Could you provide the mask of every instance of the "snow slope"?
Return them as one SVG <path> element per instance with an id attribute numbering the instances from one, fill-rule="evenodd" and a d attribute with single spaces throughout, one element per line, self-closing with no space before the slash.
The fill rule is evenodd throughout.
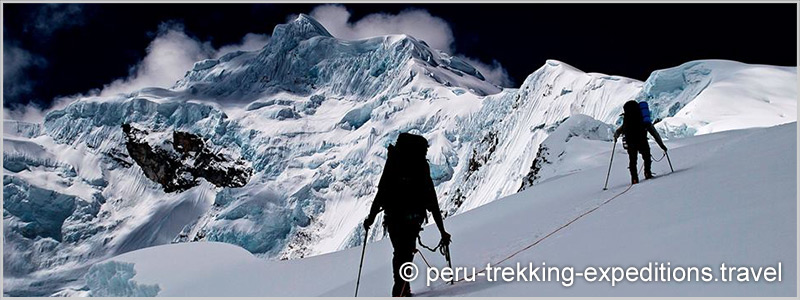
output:
<path id="1" fill-rule="evenodd" d="M 678 282 L 618 283 L 614 288 L 607 282 L 589 283 L 576 278 L 572 287 L 564 287 L 561 282 L 537 283 L 459 282 L 452 286 L 438 282 L 426 288 L 423 273 L 412 285 L 412 290 L 426 296 L 794 296 L 797 288 L 796 259 L 796 123 L 767 128 L 730 131 L 668 141 L 675 172 L 671 174 L 665 160 L 654 164 L 654 171 L 664 175 L 634 186 L 628 191 L 503 264 L 546 262 L 548 266 L 572 266 L 578 269 L 588 266 L 644 266 L 652 262 L 671 262 L 672 266 L 712 266 L 715 278 L 721 278 L 717 266 L 723 262 L 729 265 L 758 267 L 782 265 L 782 282 Z M 136 273 L 125 284 L 125 289 L 111 289 L 102 285 L 87 286 L 81 293 L 88 294 L 101 289 L 105 295 L 125 295 L 129 291 L 152 291 L 157 284 L 158 296 L 349 296 L 353 293 L 361 249 L 355 248 L 307 258 L 285 261 L 262 261 L 234 245 L 215 243 L 189 243 L 154 247 L 124 254 L 97 265 L 91 275 L 102 274 L 101 270 L 123 269 L 122 274 Z M 601 190 L 606 168 L 603 164 L 609 156 L 610 142 L 575 137 L 594 152 L 579 171 L 534 185 L 524 191 L 447 219 L 446 227 L 453 235 L 452 255 L 454 266 L 484 268 L 486 263 L 495 262 L 546 235 L 626 189 L 628 180 L 625 158 L 615 160 L 608 191 Z M 391 282 L 391 245 L 386 240 L 368 244 L 359 296 L 388 296 Z M 423 240 L 432 243 L 439 237 L 434 228 L 428 227 L 422 234 Z M 445 264 L 439 255 L 423 252 L 431 263 L 440 267 Z M 568 160 L 576 161 L 586 154 L 585 150 L 579 156 L 567 151 Z M 615 154 L 621 158 L 625 153 L 619 148 Z M 423 267 L 420 258 L 414 260 Z"/>
<path id="2" fill-rule="evenodd" d="M 580 113 L 606 124 L 616 124 L 624 101 L 646 97 L 653 108 L 680 107 L 657 111 L 664 124 L 680 124 L 661 128 L 676 137 L 727 129 L 778 124 L 796 121 L 796 68 L 748 65 L 727 61 L 699 61 L 655 73 L 645 82 L 617 76 L 583 72 L 560 61 L 548 60 L 517 89 L 501 89 L 488 83 L 475 68 L 408 35 L 391 35 L 355 41 L 338 40 L 312 18 L 304 15 L 276 27 L 267 45 L 259 51 L 230 53 L 214 60 L 199 61 L 172 89 L 149 88 L 109 97 L 86 97 L 47 115 L 41 124 L 4 120 L 3 172 L 4 206 L 4 294 L 20 296 L 42 296 L 83 286 L 83 276 L 92 264 L 128 251 L 175 242 L 214 241 L 237 245 L 263 259 L 293 259 L 327 253 L 363 244 L 361 223 L 369 207 L 385 160 L 386 148 L 402 131 L 424 135 L 431 143 L 428 157 L 440 204 L 447 217 L 454 216 L 517 192 L 528 174 L 542 142 L 567 118 Z M 175 130 L 201 137 L 208 149 L 222 157 L 241 158 L 252 173 L 244 187 L 217 186 L 203 178 L 183 178 L 195 184 L 184 191 L 167 193 L 162 186 L 145 175 L 146 170 L 129 151 L 122 124 L 129 124 L 148 133 L 141 140 L 172 154 Z M 565 165 L 552 167 L 553 178 L 577 168 Z M 368 240 L 382 240 L 385 232 L 377 225 Z M 719 107 L 735 110 L 733 115 Z"/>

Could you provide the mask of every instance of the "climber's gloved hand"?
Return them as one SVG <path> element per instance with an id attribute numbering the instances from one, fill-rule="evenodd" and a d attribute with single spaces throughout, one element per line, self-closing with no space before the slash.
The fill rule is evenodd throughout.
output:
<path id="1" fill-rule="evenodd" d="M 449 245 L 451 241 L 451 235 L 445 231 L 441 231 L 440 233 L 441 235 L 441 239 L 440 244 L 445 245 Z"/>
<path id="2" fill-rule="evenodd" d="M 374 217 L 370 216 L 368 216 L 364 221 L 363 225 L 366 230 L 368 230 L 374 222 Z"/>

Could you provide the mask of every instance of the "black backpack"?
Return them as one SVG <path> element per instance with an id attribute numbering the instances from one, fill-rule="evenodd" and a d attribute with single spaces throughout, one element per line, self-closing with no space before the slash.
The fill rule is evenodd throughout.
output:
<path id="1" fill-rule="evenodd" d="M 436 196 L 426 158 L 428 143 L 424 137 L 407 133 L 400 133 L 395 144 L 389 146 L 386 163 L 379 184 L 379 189 L 387 196 L 381 199 L 387 221 L 411 221 L 421 223 L 427 214 L 426 209 L 430 206 L 430 202 L 436 203 Z"/>
<path id="2" fill-rule="evenodd" d="M 646 138 L 647 130 L 645 127 L 644 119 L 642 114 L 642 110 L 639 104 L 636 101 L 632 100 L 625 103 L 623 107 L 624 114 L 623 115 L 623 130 L 624 136 L 623 143 L 637 147 L 643 143 L 646 143 Z"/>

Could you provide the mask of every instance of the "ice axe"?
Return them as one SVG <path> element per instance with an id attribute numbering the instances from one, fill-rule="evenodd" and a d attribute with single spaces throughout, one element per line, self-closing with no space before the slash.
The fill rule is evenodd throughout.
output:
<path id="1" fill-rule="evenodd" d="M 449 243 L 442 245 L 442 252 L 443 252 L 447 262 L 448 263 L 448 267 L 452 270 L 452 265 L 450 253 L 449 248 Z M 452 285 L 454 284 L 454 279 L 455 278 L 451 279 L 449 283 Z"/>
<path id="2" fill-rule="evenodd" d="M 616 142 L 616 137 L 614 140 L 614 143 L 612 147 L 611 158 L 608 169 L 607 176 L 603 190 L 607 190 L 607 186 L 610 175 L 611 168 L 613 163 L 613 158 L 615 150 Z"/>
<path id="3" fill-rule="evenodd" d="M 369 228 L 365 228 L 365 237 L 363 245 L 362 250 L 359 268 L 358 273 L 356 288 L 354 297 L 357 297 L 360 283 L 360 279 L 362 271 L 364 257 L 365 255 L 366 244 L 367 244 Z"/>

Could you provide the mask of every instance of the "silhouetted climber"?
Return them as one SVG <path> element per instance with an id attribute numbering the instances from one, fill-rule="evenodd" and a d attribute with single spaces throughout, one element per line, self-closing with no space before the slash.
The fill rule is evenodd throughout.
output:
<path id="1" fill-rule="evenodd" d="M 421 230 L 421 226 L 427 215 L 426 211 L 430 211 L 439 230 L 444 244 L 449 244 L 450 236 L 445 230 L 426 156 L 428 145 L 427 141 L 424 137 L 407 133 L 401 133 L 398 137 L 396 143 L 388 147 L 388 152 L 386 161 L 378 187 L 378 191 L 371 207 L 370 213 L 363 223 L 366 230 L 373 224 L 376 214 L 384 210 L 384 222 L 394 249 L 392 264 L 393 268 L 394 284 L 392 290 L 392 296 L 411 296 L 410 283 L 403 280 L 399 274 L 399 269 L 404 263 L 412 261 L 416 248 L 416 240 Z"/>
<path id="2" fill-rule="evenodd" d="M 659 146 L 666 152 L 667 149 L 658 133 L 651 122 L 649 109 L 646 102 L 637 103 L 636 101 L 632 100 L 625 103 L 623 107 L 623 125 L 615 131 L 614 137 L 615 141 L 622 134 L 624 134 L 629 158 L 629 168 L 631 176 L 631 181 L 633 185 L 639 182 L 637 167 L 637 153 L 640 153 L 644 161 L 644 170 L 645 178 L 649 179 L 653 177 L 651 169 L 651 157 L 650 148 L 647 139 L 648 132 L 653 136 Z"/>

